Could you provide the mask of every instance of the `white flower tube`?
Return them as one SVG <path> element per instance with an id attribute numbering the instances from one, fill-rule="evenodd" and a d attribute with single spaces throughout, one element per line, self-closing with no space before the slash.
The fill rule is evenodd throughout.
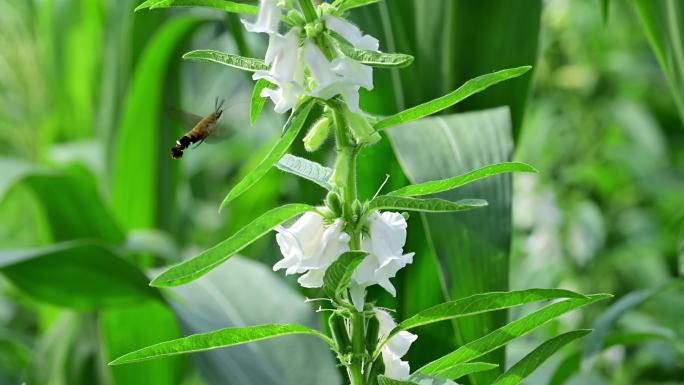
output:
<path id="1" fill-rule="evenodd" d="M 339 34 L 355 47 L 360 49 L 377 51 L 379 48 L 379 41 L 370 35 L 364 35 L 358 27 L 351 23 L 343 19 L 330 15 L 326 15 L 324 19 L 327 27 L 331 30 Z"/>
<path id="2" fill-rule="evenodd" d="M 389 292 L 392 296 L 396 296 L 396 290 L 389 279 L 394 277 L 399 270 L 413 261 L 414 253 L 403 254 L 403 248 L 406 242 L 407 230 L 407 224 L 405 219 L 400 213 L 392 212 L 376 213 L 369 216 L 369 234 L 362 242 L 362 249 L 370 253 L 354 272 L 352 284 L 350 288 L 353 303 L 360 312 L 363 308 L 365 288 L 372 285 L 377 284 Z"/>
<path id="3" fill-rule="evenodd" d="M 390 339 L 382 348 L 381 352 L 385 369 L 384 376 L 398 380 L 408 379 L 410 372 L 409 362 L 400 360 L 408 351 L 411 345 L 417 338 L 417 336 L 407 331 L 401 331 Z M 379 341 L 383 341 L 397 325 L 389 313 L 376 308 L 375 313 L 379 323 Z"/>
<path id="4" fill-rule="evenodd" d="M 273 270 L 286 269 L 286 275 L 307 273 L 298 278 L 298 282 L 304 287 L 313 288 L 322 286 L 325 272 L 330 265 L 343 253 L 349 250 L 349 243 L 350 237 L 342 231 L 343 222 L 340 218 L 326 227 L 323 217 L 314 212 L 309 212 L 302 215 L 293 225 L 288 228 L 280 226 L 276 229 L 277 233 L 276 239 L 284 258 L 273 266 Z"/>
<path id="5" fill-rule="evenodd" d="M 256 22 L 252 23 L 246 20 L 241 20 L 247 30 L 247 31 L 257 33 L 267 33 L 272 34 L 278 32 L 278 27 L 281 16 L 281 11 L 277 4 L 277 0 L 260 0 L 259 11 Z"/>

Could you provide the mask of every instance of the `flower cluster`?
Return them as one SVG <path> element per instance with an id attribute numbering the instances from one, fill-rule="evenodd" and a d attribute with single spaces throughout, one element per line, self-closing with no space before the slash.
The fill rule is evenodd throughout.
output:
<path id="1" fill-rule="evenodd" d="M 354 25 L 340 18 L 330 14 L 325 15 L 312 26 L 294 26 L 284 34 L 279 33 L 281 10 L 276 0 L 261 0 L 260 9 L 256 22 L 242 21 L 249 32 L 265 33 L 269 34 L 269 46 L 264 60 L 270 69 L 255 72 L 253 79 L 265 79 L 277 87 L 275 89 L 265 88 L 262 92 L 261 96 L 270 98 L 274 103 L 276 112 L 283 113 L 295 107 L 301 96 L 311 96 L 326 99 L 341 95 L 351 111 L 359 112 L 359 88 L 363 87 L 369 90 L 373 89 L 372 67 L 366 66 L 348 58 L 338 50 L 326 45 L 320 44 L 324 37 L 323 31 L 331 31 L 341 36 L 356 48 L 377 51 L 379 47 L 378 40 L 369 35 L 365 35 Z"/>
<path id="2" fill-rule="evenodd" d="M 408 377 L 410 372 L 410 368 L 409 363 L 400 359 L 408 352 L 411 344 L 417 339 L 417 336 L 407 331 L 401 331 L 387 341 L 381 350 L 383 361 L 385 368 L 385 376 L 397 379 L 404 379 Z M 386 311 L 375 308 L 375 314 L 379 324 L 379 340 L 383 341 L 397 325 L 393 318 Z"/>

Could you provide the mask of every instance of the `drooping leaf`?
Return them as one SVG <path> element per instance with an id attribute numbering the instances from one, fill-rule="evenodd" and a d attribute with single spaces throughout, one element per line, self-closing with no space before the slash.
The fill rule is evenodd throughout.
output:
<path id="1" fill-rule="evenodd" d="M 379 196 L 369 202 L 369 211 L 374 210 L 402 210 L 426 212 L 437 213 L 443 213 L 470 210 L 487 206 L 487 201 L 480 199 L 464 199 L 454 202 L 437 198 L 422 199 L 409 197 Z"/>
<path id="2" fill-rule="evenodd" d="M 228 12 L 231 12 L 247 14 L 258 14 L 258 6 L 253 5 L 224 0 L 146 0 L 134 9 L 138 11 L 145 8 L 152 9 L 174 7 L 204 7 L 216 9 Z"/>
<path id="3" fill-rule="evenodd" d="M 109 365 L 118 365 L 150 360 L 171 356 L 217 349 L 289 335 L 298 334 L 306 334 L 316 336 L 328 343 L 332 343 L 327 336 L 313 329 L 299 325 L 277 324 L 267 324 L 255 326 L 236 328 L 229 328 L 207 333 L 194 335 L 153 345 L 124 355 L 112 361 Z"/>
<path id="4" fill-rule="evenodd" d="M 314 207 L 303 204 L 289 204 L 271 210 L 263 214 L 229 238 L 213 247 L 194 257 L 170 268 L 155 278 L 149 285 L 160 287 L 181 285 L 196 279 L 210 271 L 253 242 L 270 231 L 276 226 L 298 215 L 308 211 L 314 210 Z"/>
<path id="5" fill-rule="evenodd" d="M 456 364 L 466 362 L 479 357 L 504 345 L 511 341 L 528 333 L 547 322 L 564 314 L 590 304 L 613 297 L 607 294 L 597 294 L 581 298 L 573 298 L 549 305 L 510 323 L 478 339 L 465 344 L 453 352 L 428 364 L 416 371 L 419 373 L 432 375 Z"/>
<path id="6" fill-rule="evenodd" d="M 386 53 L 356 48 L 347 41 L 344 38 L 332 31 L 329 31 L 330 36 L 332 36 L 331 41 L 333 45 L 349 58 L 362 64 L 380 68 L 403 68 L 412 64 L 414 60 L 414 57 L 410 55 L 398 53 Z"/>
<path id="7" fill-rule="evenodd" d="M 309 99 L 293 111 L 284 128 L 284 133 L 280 139 L 262 161 L 243 179 L 228 193 L 221 204 L 220 209 L 224 208 L 228 204 L 250 188 L 260 180 L 283 156 L 288 150 L 301 130 L 306 120 L 311 109 L 315 103 L 315 99 Z"/>
<path id="8" fill-rule="evenodd" d="M 535 168 L 524 163 L 514 162 L 505 162 L 486 166 L 470 172 L 451 178 L 426 182 L 405 187 L 388 193 L 389 196 L 403 196 L 407 197 L 427 195 L 451 190 L 494 175 L 512 172 L 538 172 Z"/>
<path id="9" fill-rule="evenodd" d="M 250 123 L 254 125 L 261 113 L 266 102 L 266 98 L 261 96 L 262 91 L 267 88 L 271 88 L 276 87 L 266 79 L 259 79 L 255 84 L 251 98 L 250 117 Z"/>
<path id="10" fill-rule="evenodd" d="M 303 325 L 315 329 L 320 328 L 320 320 L 302 295 L 289 285 L 268 267 L 256 261 L 236 256 L 199 279 L 182 286 L 172 287 L 167 296 L 183 326 L 185 335 L 204 333 L 227 327 L 241 327 L 270 323 Z M 295 335 L 261 342 L 257 344 L 237 346 L 227 349 L 220 349 L 191 356 L 207 385 L 223 385 L 232 383 L 236 378 L 240 378 L 240 385 L 342 385 L 334 356 L 328 346 L 313 338 L 301 338 Z"/>
<path id="11" fill-rule="evenodd" d="M 559 289 L 530 289 L 520 291 L 487 293 L 475 295 L 461 299 L 441 304 L 425 310 L 401 322 L 391 334 L 392 335 L 401 330 L 406 330 L 436 322 L 498 310 L 509 308 L 535 302 L 563 298 L 586 298 L 585 296 L 571 291 Z"/>
<path id="12" fill-rule="evenodd" d="M 345 0 L 340 2 L 340 3 L 337 7 L 338 11 L 342 12 L 355 8 L 373 4 L 381 1 L 383 0 Z"/>
<path id="13" fill-rule="evenodd" d="M 133 304 L 152 299 L 160 299 L 159 292 L 147 285 L 147 277 L 136 267 L 123 259 L 107 245 L 100 242 L 79 240 L 60 243 L 46 247 L 26 250 L 6 251 L 0 252 L 0 271 L 18 287 L 38 300 L 81 310 L 92 310 Z"/>
<path id="14" fill-rule="evenodd" d="M 464 99 L 472 95 L 482 91 L 493 85 L 503 81 L 523 75 L 531 69 L 530 65 L 515 68 L 503 70 L 489 74 L 483 75 L 468 81 L 454 91 L 441 97 L 414 107 L 405 110 L 380 121 L 374 125 L 374 128 L 379 131 L 389 127 L 410 122 L 425 117 L 429 116 L 454 105 Z M 422 135 L 418 131 L 415 135 Z"/>
<path id="15" fill-rule="evenodd" d="M 443 378 L 451 380 L 455 380 L 467 375 L 480 372 L 494 369 L 498 367 L 498 365 L 484 362 L 475 362 L 471 363 L 460 363 L 438 372 L 434 376 L 439 378 Z M 410 377 L 413 381 L 419 382 L 420 374 L 415 374 Z"/>
<path id="16" fill-rule="evenodd" d="M 252 72 L 260 70 L 268 70 L 268 67 L 262 59 L 250 58 L 232 54 L 225 53 L 213 50 L 194 50 L 183 55 L 183 59 L 197 60 L 214 62 L 245 71 L 249 71 Z"/>
<path id="17" fill-rule="evenodd" d="M 295 175 L 315 183 L 327 190 L 331 190 L 333 186 L 329 181 L 333 173 L 333 170 L 316 162 L 289 154 L 285 154 L 276 164 L 276 167 L 281 170 Z"/>
<path id="18" fill-rule="evenodd" d="M 517 385 L 521 383 L 535 370 L 552 355 L 567 344 L 588 334 L 591 330 L 576 330 L 559 335 L 545 342 L 536 348 L 530 353 L 524 357 L 500 376 L 497 379 L 492 385 Z"/>
<path id="19" fill-rule="evenodd" d="M 324 290 L 329 298 L 337 298 L 349 285 L 355 270 L 368 254 L 367 252 L 357 251 L 351 251 L 342 254 L 338 258 L 326 271 L 323 281 L 324 281 Z"/>

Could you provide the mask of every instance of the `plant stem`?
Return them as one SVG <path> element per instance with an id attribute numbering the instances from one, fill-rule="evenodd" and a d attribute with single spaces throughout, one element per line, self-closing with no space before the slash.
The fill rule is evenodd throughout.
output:
<path id="1" fill-rule="evenodd" d="M 352 385 L 365 385 L 365 378 L 363 374 L 363 368 L 365 352 L 365 318 L 363 313 L 354 311 L 351 317 L 352 347 L 352 359 L 349 371 Z"/>
<path id="2" fill-rule="evenodd" d="M 299 2 L 300 7 L 305 17 L 307 22 L 311 22 L 317 19 L 317 16 L 314 5 L 313 6 L 312 0 L 298 0 Z"/>

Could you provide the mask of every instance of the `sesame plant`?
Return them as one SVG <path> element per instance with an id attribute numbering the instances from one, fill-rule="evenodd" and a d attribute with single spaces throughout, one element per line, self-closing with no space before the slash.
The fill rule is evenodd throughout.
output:
<path id="1" fill-rule="evenodd" d="M 229 191 L 219 208 L 224 208 L 251 189 L 273 166 L 316 183 L 327 192 L 319 207 L 295 202 L 271 209 L 219 244 L 159 274 L 150 284 L 156 287 L 175 287 L 201 278 L 259 238 L 273 231 L 283 257 L 272 268 L 299 275 L 298 282 L 303 287 L 320 289 L 329 312 L 327 333 L 296 324 L 268 324 L 219 330 L 159 343 L 121 356 L 110 364 L 119 365 L 244 344 L 294 334 L 313 335 L 331 348 L 352 385 L 450 384 L 462 377 L 482 371 L 497 370 L 500 374 L 494 384 L 518 384 L 559 348 L 587 334 L 588 330 L 569 331 L 546 341 L 508 369 L 478 359 L 568 312 L 610 297 L 606 294 L 584 295 L 561 289 L 532 289 L 520 291 L 484 293 L 447 302 L 421 311 L 405 320 L 395 320 L 391 310 L 376 306 L 375 299 L 367 296 L 367 288 L 376 284 L 395 297 L 396 291 L 390 279 L 419 256 L 405 249 L 408 211 L 431 215 L 468 210 L 486 210 L 487 202 L 478 198 L 452 201 L 427 196 L 448 191 L 499 173 L 536 172 L 530 165 L 512 162 L 491 165 L 451 178 L 414 184 L 361 201 L 357 191 L 358 183 L 378 184 L 383 181 L 357 181 L 357 155 L 380 140 L 384 130 L 437 113 L 495 84 L 527 73 L 529 66 L 507 69 L 474 78 L 449 94 L 387 117 L 371 116 L 360 109 L 359 89 L 373 90 L 373 68 L 404 68 L 415 60 L 411 55 L 381 52 L 379 41 L 345 19 L 352 9 L 372 4 L 380 0 L 339 0 L 315 3 L 310 0 L 261 0 L 258 6 L 227 1 L 187 0 L 147 0 L 137 9 L 179 6 L 204 6 L 247 15 L 242 21 L 248 32 L 268 35 L 269 43 L 264 60 L 209 50 L 190 51 L 183 58 L 214 62 L 253 73 L 255 83 L 251 103 L 251 120 L 256 122 L 268 98 L 273 102 L 276 113 L 289 114 L 279 139 L 259 164 Z M 555 301 L 419 368 L 411 368 L 409 362 L 402 360 L 419 335 L 410 331 L 420 326 L 547 300 Z M 290 147 L 301 136 L 307 151 L 316 152 L 330 136 L 334 140 L 336 155 L 332 168 L 287 153 Z"/>

